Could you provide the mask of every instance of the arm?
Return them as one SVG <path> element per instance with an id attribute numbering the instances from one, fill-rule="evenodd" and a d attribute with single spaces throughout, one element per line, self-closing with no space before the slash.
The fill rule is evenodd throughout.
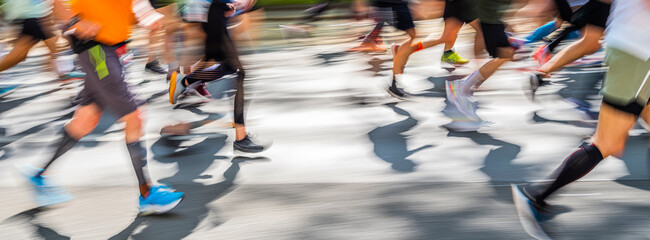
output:
<path id="1" fill-rule="evenodd" d="M 97 24 L 87 20 L 80 19 L 76 16 L 59 0 L 53 0 L 53 13 L 55 17 L 66 24 L 66 29 L 64 29 L 64 33 L 69 32 L 74 35 L 78 38 L 84 40 L 92 40 L 98 33 L 101 26 Z"/>

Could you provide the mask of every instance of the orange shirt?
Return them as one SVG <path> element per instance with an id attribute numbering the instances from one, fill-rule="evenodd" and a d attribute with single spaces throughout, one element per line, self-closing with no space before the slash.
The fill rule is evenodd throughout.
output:
<path id="1" fill-rule="evenodd" d="M 132 4 L 133 0 L 70 0 L 72 11 L 82 19 L 90 21 L 102 26 L 94 40 L 105 45 L 114 45 L 127 40 L 130 36 L 131 28 L 135 23 L 135 16 L 132 9 Z"/>

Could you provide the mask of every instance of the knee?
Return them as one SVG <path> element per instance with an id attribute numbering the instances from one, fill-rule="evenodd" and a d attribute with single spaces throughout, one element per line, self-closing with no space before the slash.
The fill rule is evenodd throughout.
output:
<path id="1" fill-rule="evenodd" d="M 615 141 L 605 138 L 594 138 L 593 141 L 594 145 L 596 145 L 600 151 L 603 157 L 605 158 L 609 156 L 615 156 L 619 157 L 623 155 L 625 148 L 625 141 Z"/>
<path id="2" fill-rule="evenodd" d="M 124 121 L 126 125 L 125 128 L 126 131 L 139 131 L 142 127 L 142 120 L 141 115 L 139 110 L 137 110 L 123 117 L 123 121 Z"/>
<path id="3" fill-rule="evenodd" d="M 93 131 L 97 125 L 99 121 L 100 116 L 91 116 L 93 117 L 79 118 L 73 118 L 69 123 L 64 126 L 69 135 L 76 139 L 80 139 Z"/>

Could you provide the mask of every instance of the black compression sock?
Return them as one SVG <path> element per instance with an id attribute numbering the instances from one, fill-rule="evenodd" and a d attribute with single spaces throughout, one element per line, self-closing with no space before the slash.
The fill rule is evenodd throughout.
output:
<path id="1" fill-rule="evenodd" d="M 50 160 L 36 176 L 41 176 L 41 175 L 53 162 L 72 148 L 78 141 L 79 140 L 75 139 L 69 135 L 65 129 L 63 131 L 63 135 L 60 140 L 57 148 L 54 155 L 53 156 Z"/>
<path id="2" fill-rule="evenodd" d="M 140 186 L 145 185 L 149 183 L 148 175 L 146 174 L 145 167 L 147 163 L 146 154 L 146 150 L 143 145 L 141 141 L 131 143 L 127 143 L 127 148 L 130 155 L 135 172 Z"/>
<path id="3" fill-rule="evenodd" d="M 559 168 L 555 170 L 553 176 L 557 176 L 555 180 L 537 196 L 534 196 L 538 202 L 542 202 L 551 194 L 560 188 L 582 177 L 591 171 L 603 158 L 603 157 L 599 149 L 594 145 L 585 143 L 579 147 L 579 149 L 572 153 Z"/>

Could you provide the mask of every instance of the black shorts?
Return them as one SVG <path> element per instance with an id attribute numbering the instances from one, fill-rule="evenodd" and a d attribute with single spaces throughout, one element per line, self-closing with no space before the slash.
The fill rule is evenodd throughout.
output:
<path id="1" fill-rule="evenodd" d="M 84 82 L 84 87 L 80 94 L 80 104 L 83 106 L 95 103 L 103 110 L 107 110 L 116 115 L 118 119 L 137 110 L 138 105 L 134 96 L 129 90 L 127 83 L 124 80 L 123 66 L 116 52 L 120 45 L 113 46 L 99 45 L 95 46 L 82 52 L 78 55 L 82 70 L 86 75 Z"/>
<path id="2" fill-rule="evenodd" d="M 465 23 L 469 23 L 477 19 L 477 14 L 478 16 L 476 5 L 473 0 L 445 0 L 445 6 L 443 15 L 443 19 L 446 19 L 450 17 L 454 17 Z"/>
<path id="3" fill-rule="evenodd" d="M 610 5 L 596 0 L 590 0 L 589 2 L 580 8 L 573 14 L 571 22 L 572 24 L 581 28 L 587 25 L 587 24 L 597 26 L 602 28 L 606 28 L 607 20 L 609 16 L 610 9 Z"/>
<path id="4" fill-rule="evenodd" d="M 565 21 L 571 22 L 572 17 L 573 15 L 573 11 L 570 6 L 570 4 L 566 1 L 568 0 L 554 0 L 556 4 L 560 17 Z"/>
<path id="5" fill-rule="evenodd" d="M 373 5 L 378 8 L 383 9 L 390 8 L 392 15 L 392 23 L 394 27 L 401 30 L 405 30 L 410 29 L 415 27 L 411 13 L 407 2 L 399 1 L 381 1 L 373 0 Z"/>
<path id="6" fill-rule="evenodd" d="M 499 57 L 498 54 L 498 48 L 511 47 L 509 43 L 508 38 L 505 32 L 505 24 L 495 24 L 481 23 L 481 27 L 483 34 L 486 49 L 491 57 L 495 58 Z"/>
<path id="7" fill-rule="evenodd" d="M 27 35 L 32 37 L 37 40 L 45 40 L 51 38 L 55 36 L 51 29 L 51 27 L 46 18 L 32 18 L 28 19 L 23 19 L 15 21 L 22 26 L 21 35 Z"/>

